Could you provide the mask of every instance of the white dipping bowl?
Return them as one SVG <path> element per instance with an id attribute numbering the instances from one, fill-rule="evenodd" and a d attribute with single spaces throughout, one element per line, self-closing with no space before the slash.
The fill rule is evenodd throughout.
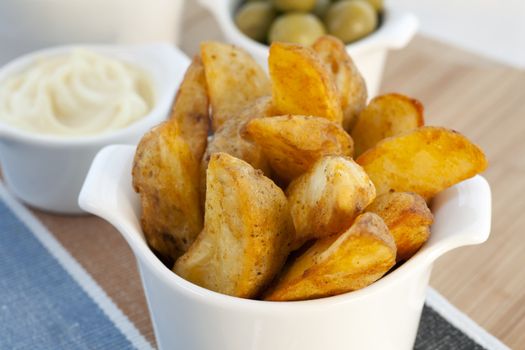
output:
<path id="1" fill-rule="evenodd" d="M 385 8 L 383 15 L 383 19 L 379 28 L 368 36 L 346 46 L 348 52 L 363 76 L 367 84 L 368 93 L 370 97 L 376 96 L 379 90 L 386 57 L 388 50 L 404 48 L 417 32 L 418 20 L 413 14 L 398 11 L 392 8 Z M 246 36 L 238 29 L 234 22 L 234 14 L 241 0 L 198 0 L 201 4 L 212 12 L 219 24 L 227 40 L 231 43 L 246 49 L 263 67 L 267 66 L 269 47 Z"/>
<path id="2" fill-rule="evenodd" d="M 482 177 L 478 176 L 454 186 L 439 194 L 433 201 L 432 210 L 435 218 L 430 239 L 412 258 L 373 284 L 363 289 L 333 297 L 307 301 L 285 302 L 270 302 L 237 298 L 221 294 L 202 288 L 183 279 L 171 271 L 155 256 L 146 243 L 140 224 L 141 209 L 138 195 L 133 191 L 131 183 L 131 170 L 135 147 L 115 145 L 103 149 L 96 157 L 80 193 L 79 204 L 83 209 L 107 220 L 118 229 L 130 246 L 136 258 L 149 307 L 159 349 L 210 350 L 224 349 L 231 350 L 345 350 L 352 349 L 375 350 L 409 350 L 413 347 L 433 263 L 441 255 L 457 247 L 482 243 L 488 238 L 491 224 L 491 197 L 489 185 Z"/>
<path id="3" fill-rule="evenodd" d="M 21 200 L 34 207 L 52 212 L 74 214 L 83 212 L 78 205 L 78 195 L 90 165 L 96 153 L 104 146 L 115 143 L 136 144 L 147 130 L 158 124 L 167 117 L 176 91 L 189 64 L 189 59 L 181 52 L 169 44 L 153 44 L 141 46 L 103 46 L 83 45 L 58 47 L 40 51 L 18 58 L 0 69 L 0 84 L 8 78 L 28 68 L 35 60 L 68 53 L 77 46 L 133 64 L 145 70 L 151 77 L 155 94 L 154 104 L 150 113 L 125 128 L 95 135 L 83 136 L 66 136 L 42 134 L 20 129 L 0 120 L 0 163 L 5 181 L 9 189 Z"/>

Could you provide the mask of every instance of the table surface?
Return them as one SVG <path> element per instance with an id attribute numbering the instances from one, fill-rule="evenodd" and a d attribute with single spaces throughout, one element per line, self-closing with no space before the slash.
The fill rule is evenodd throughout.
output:
<path id="1" fill-rule="evenodd" d="M 401 92 L 417 98 L 425 105 L 426 124 L 446 126 L 461 131 L 484 149 L 491 165 L 484 175 L 491 184 L 493 195 L 493 227 L 490 239 L 483 245 L 458 249 L 444 256 L 436 263 L 431 280 L 431 285 L 482 326 L 512 348 L 524 347 L 525 341 L 525 247 L 520 227 L 525 226 L 525 104 L 525 72 L 480 57 L 424 37 L 416 37 L 406 49 L 389 54 L 381 92 Z M 106 291 L 150 341 L 155 342 L 140 281 L 132 254 L 124 241 L 116 231 L 106 223 L 96 217 L 69 217 L 53 215 L 33 210 L 50 230 Z M 222 39 L 220 31 L 212 17 L 192 1 L 186 3 L 181 48 L 190 55 L 196 54 L 201 40 Z"/>

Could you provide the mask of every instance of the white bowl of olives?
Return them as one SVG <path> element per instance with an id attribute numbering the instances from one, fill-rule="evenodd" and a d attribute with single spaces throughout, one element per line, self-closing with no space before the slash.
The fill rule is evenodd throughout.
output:
<path id="1" fill-rule="evenodd" d="M 418 21 L 413 14 L 397 11 L 383 5 L 383 0 L 199 0 L 201 4 L 207 8 L 214 14 L 228 41 L 246 49 L 261 65 L 266 66 L 269 44 L 273 41 L 294 42 L 310 46 L 320 35 L 329 34 L 335 36 L 345 42 L 347 49 L 366 81 L 369 96 L 375 96 L 378 92 L 386 56 L 388 50 L 401 48 L 407 45 L 417 31 Z"/>

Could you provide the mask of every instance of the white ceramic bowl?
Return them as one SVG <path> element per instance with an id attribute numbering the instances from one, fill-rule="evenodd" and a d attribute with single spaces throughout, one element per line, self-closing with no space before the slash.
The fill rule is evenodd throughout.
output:
<path id="1" fill-rule="evenodd" d="M 376 31 L 364 38 L 354 43 L 347 45 L 347 50 L 365 79 L 370 97 L 377 95 L 380 85 L 387 52 L 392 49 L 400 49 L 407 45 L 417 31 L 418 25 L 418 19 L 412 14 L 398 11 L 392 8 L 387 8 L 384 12 L 383 21 L 381 25 Z M 233 20 L 233 15 L 241 0 L 199 0 L 200 4 L 209 9 L 215 16 L 227 40 L 232 43 L 246 49 L 263 67 L 267 67 L 268 46 L 255 41 L 243 34 L 236 26 Z"/>
<path id="2" fill-rule="evenodd" d="M 78 203 L 78 194 L 94 156 L 104 146 L 116 143 L 125 143 L 136 144 L 147 130 L 161 122 L 168 115 L 175 92 L 189 63 L 188 57 L 172 46 L 165 44 L 154 44 L 142 46 L 102 46 L 80 45 L 93 51 L 133 63 L 149 72 L 153 81 L 155 93 L 155 103 L 151 112 L 136 122 L 120 130 L 91 136 L 64 137 L 40 134 L 20 129 L 0 121 L 0 162 L 6 184 L 13 193 L 25 202 L 35 207 L 53 212 L 68 213 L 82 213 Z M 37 59 L 70 52 L 73 46 L 65 46 L 40 51 L 18 58 L 0 69 L 0 84 L 10 76 L 25 69 Z"/>
<path id="3" fill-rule="evenodd" d="M 147 246 L 140 225 L 140 206 L 138 197 L 131 187 L 131 169 L 135 147 L 115 145 L 103 149 L 96 157 L 80 193 L 79 204 L 84 209 L 107 220 L 118 229 L 131 247 L 137 260 L 144 287 L 159 348 L 164 349 L 212 350 L 220 349 L 235 350 L 318 350 L 323 349 L 412 350 L 425 297 L 425 293 L 433 263 L 439 256 L 457 247 L 485 242 L 489 235 L 491 220 L 491 197 L 489 185 L 480 175 L 463 182 L 443 192 L 434 199 L 432 207 L 435 219 L 430 239 L 414 257 L 375 283 L 361 290 L 337 296 L 309 301 L 287 302 L 269 302 L 243 299 L 220 294 L 197 286 L 179 277 L 163 265 Z"/>

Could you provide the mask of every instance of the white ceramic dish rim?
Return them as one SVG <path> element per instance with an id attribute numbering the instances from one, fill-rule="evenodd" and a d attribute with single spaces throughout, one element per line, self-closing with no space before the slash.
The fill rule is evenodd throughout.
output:
<path id="1" fill-rule="evenodd" d="M 154 106 L 150 112 L 138 120 L 127 126 L 120 129 L 93 135 L 85 135 L 65 136 L 37 133 L 18 128 L 0 120 L 0 137 L 7 137 L 31 144 L 51 146 L 80 146 L 102 144 L 109 144 L 114 139 L 142 131 L 147 124 L 165 109 L 166 105 L 171 105 L 177 85 L 177 79 L 173 78 L 163 91 L 155 91 L 155 101 Z M 142 45 L 116 45 L 94 44 L 73 44 L 42 49 L 19 57 L 9 62 L 0 69 L 0 84 L 14 74 L 21 72 L 37 59 L 55 56 L 67 53 L 74 49 L 83 48 L 118 58 L 138 66 L 145 70 L 149 74 L 151 74 L 146 67 L 141 66 L 139 62 L 134 62 L 124 57 L 130 57 L 139 53 L 151 50 L 157 50 L 164 55 L 170 55 L 172 59 L 167 60 L 173 69 L 177 68 L 177 57 L 189 61 L 186 55 L 172 45 L 165 43 L 154 43 Z"/>
<path id="2" fill-rule="evenodd" d="M 141 231 L 134 235 L 135 228 L 120 218 L 115 218 L 112 208 L 106 208 L 91 197 L 89 192 L 95 190 L 102 191 L 104 187 L 92 173 L 96 171 L 95 167 L 103 164 L 114 180 L 115 176 L 122 182 L 122 176 L 130 165 L 135 150 L 135 146 L 121 145 L 112 145 L 104 148 L 97 154 L 79 196 L 79 204 L 81 208 L 105 219 L 109 222 L 123 235 L 135 254 L 136 258 L 141 260 L 155 274 L 172 288 L 184 293 L 186 296 L 206 304 L 220 304 L 225 307 L 240 308 L 248 308 L 253 311 L 262 312 L 270 312 L 277 309 L 284 310 L 297 310 L 297 307 L 308 307 L 313 309 L 338 305 L 359 300 L 380 291 L 399 280 L 407 278 L 423 269 L 427 268 L 442 254 L 460 246 L 478 244 L 484 242 L 490 234 L 491 213 L 491 199 L 490 188 L 487 182 L 483 177 L 478 175 L 468 181 L 476 181 L 480 183 L 477 189 L 487 197 L 488 203 L 484 203 L 482 222 L 474 221 L 474 228 L 469 227 L 470 234 L 457 232 L 452 236 L 430 247 L 428 245 L 430 241 L 424 246 L 410 259 L 368 287 L 355 291 L 335 296 L 312 300 L 279 302 L 245 299 L 231 296 L 212 291 L 189 282 L 175 274 L 162 263 L 149 248 L 144 239 Z M 460 190 L 467 186 L 464 181 L 444 191 Z M 112 154 L 120 154 L 114 159 L 109 159 Z M 435 200 L 439 201 L 439 195 Z M 139 220 L 135 215 L 134 219 Z"/>
<path id="3" fill-rule="evenodd" d="M 365 37 L 345 46 L 354 56 L 364 52 L 375 49 L 397 49 L 405 46 L 410 40 L 417 29 L 419 22 L 415 15 L 397 10 L 388 6 L 383 12 L 381 25 L 373 32 Z M 235 6 L 231 10 L 232 5 L 230 1 L 226 0 L 199 0 L 199 2 L 213 12 L 223 30 L 235 37 L 241 47 L 245 47 L 249 52 L 253 52 L 259 55 L 266 55 L 269 47 L 250 38 L 240 31 L 235 24 L 233 18 L 233 13 Z"/>

